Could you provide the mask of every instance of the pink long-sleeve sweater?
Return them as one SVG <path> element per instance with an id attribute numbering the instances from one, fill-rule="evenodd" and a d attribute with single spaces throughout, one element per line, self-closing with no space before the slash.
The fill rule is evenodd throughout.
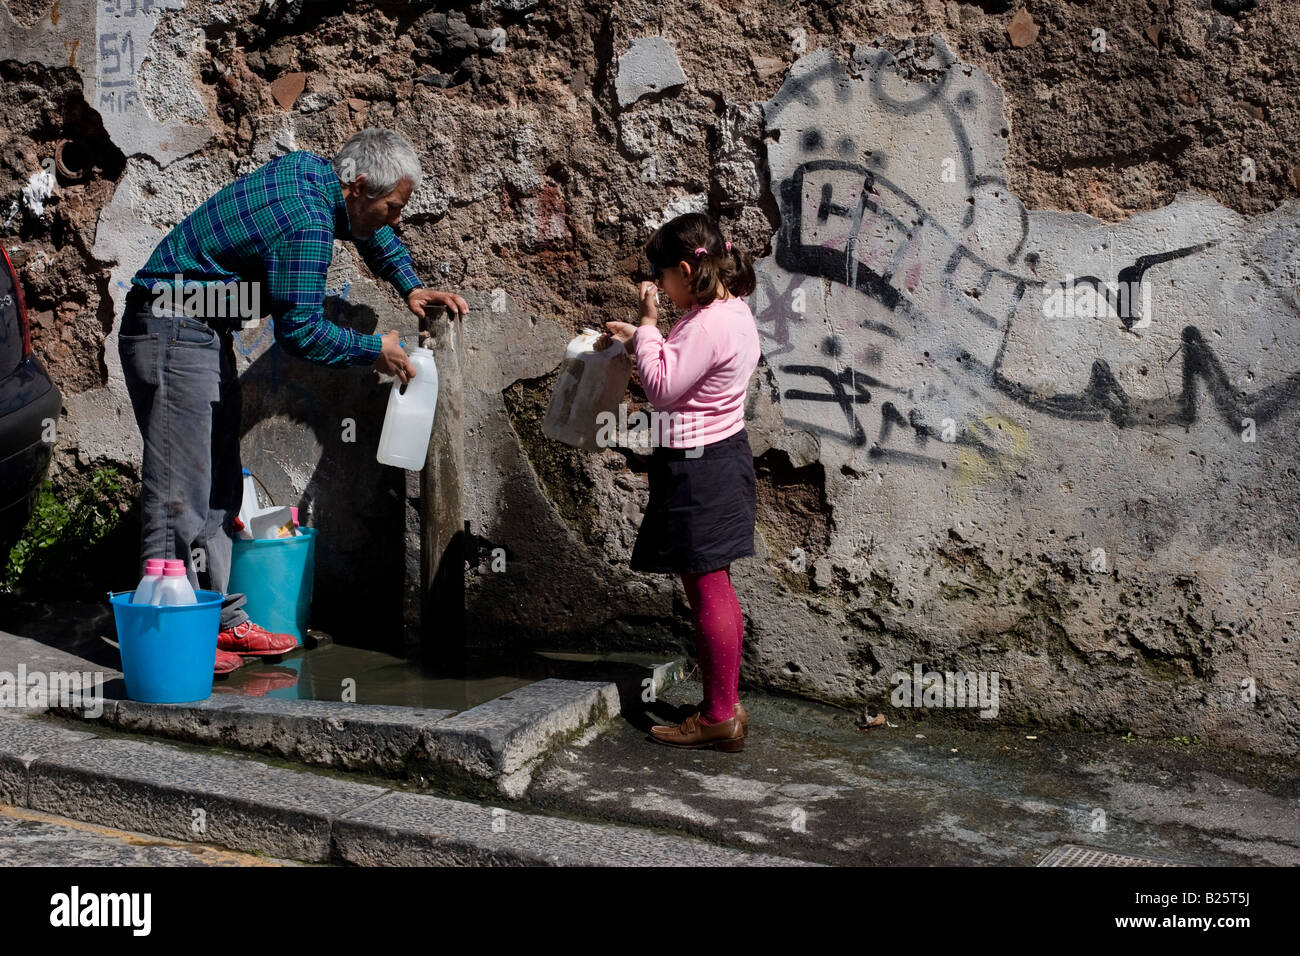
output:
<path id="1" fill-rule="evenodd" d="M 656 435 L 656 440 L 670 447 L 680 448 L 713 443 L 737 433 L 744 427 L 744 407 L 748 384 L 760 358 L 760 345 L 755 320 L 749 307 L 737 296 L 688 309 L 672 328 L 666 341 L 654 325 L 639 325 L 632 339 L 640 381 L 655 412 L 666 415 L 666 427 Z"/>

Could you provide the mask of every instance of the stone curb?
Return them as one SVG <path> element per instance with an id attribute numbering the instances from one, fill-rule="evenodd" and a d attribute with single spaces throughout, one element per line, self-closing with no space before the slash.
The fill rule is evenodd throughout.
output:
<path id="1" fill-rule="evenodd" d="M 8 716 L 0 724 L 0 799 L 25 807 L 105 826 L 311 862 L 338 860 L 365 865 L 815 865 L 627 827 L 512 812 L 428 795 L 404 793 L 307 772 L 270 767 L 253 759 L 195 753 L 164 743 L 107 739 L 30 718 Z"/>
<path id="2" fill-rule="evenodd" d="M 743 851 L 611 824 L 596 824 L 475 805 L 427 795 L 390 792 L 377 800 L 334 821 L 334 849 L 344 861 L 361 865 L 382 865 L 399 861 L 403 865 L 707 866 L 794 866 L 819 865 L 789 858 Z"/>

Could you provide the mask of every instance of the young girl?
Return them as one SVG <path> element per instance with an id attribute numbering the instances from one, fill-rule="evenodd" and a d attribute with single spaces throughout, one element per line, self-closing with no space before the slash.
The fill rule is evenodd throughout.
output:
<path id="1" fill-rule="evenodd" d="M 669 745 L 693 749 L 712 746 L 729 752 L 742 751 L 749 718 L 738 702 L 738 680 L 744 619 L 729 574 L 731 561 L 752 555 L 756 504 L 753 459 L 743 418 L 747 386 L 761 354 L 754 316 L 741 298 L 756 288 L 752 260 L 723 239 L 715 223 L 705 214 L 686 214 L 667 222 L 652 235 L 645 248 L 654 281 L 640 284 L 640 325 L 607 321 L 608 334 L 634 353 L 640 380 L 659 421 L 667 419 L 666 437 L 653 448 L 649 472 L 650 498 L 630 560 L 633 570 L 680 574 L 691 607 L 704 686 L 704 702 L 681 725 L 652 727 L 653 739 Z M 657 288 L 660 284 L 677 307 L 686 310 L 665 340 L 657 329 Z"/>

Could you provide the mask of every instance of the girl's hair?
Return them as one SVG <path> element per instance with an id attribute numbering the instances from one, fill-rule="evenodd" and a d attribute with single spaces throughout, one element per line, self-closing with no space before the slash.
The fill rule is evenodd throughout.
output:
<path id="1" fill-rule="evenodd" d="M 724 240 L 717 226 L 710 217 L 702 213 L 689 213 L 677 217 L 660 226 L 648 240 L 645 250 L 653 272 L 673 267 L 683 260 L 694 265 L 690 287 L 694 300 L 700 305 L 706 305 L 720 296 L 722 287 L 737 297 L 747 296 L 755 290 L 756 282 L 752 257 Z M 702 248 L 704 253 L 697 255 L 695 251 Z"/>

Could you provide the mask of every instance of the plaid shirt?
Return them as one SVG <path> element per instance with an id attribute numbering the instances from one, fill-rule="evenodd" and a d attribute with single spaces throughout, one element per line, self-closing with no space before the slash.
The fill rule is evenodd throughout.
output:
<path id="1" fill-rule="evenodd" d="M 170 231 L 131 281 L 155 294 L 162 284 L 173 286 L 178 273 L 188 282 L 246 282 L 268 291 L 276 339 L 287 353 L 327 366 L 372 364 L 381 352 L 381 335 L 361 333 L 332 323 L 323 316 L 326 272 L 332 260 L 334 238 L 353 239 L 339 179 L 328 160 L 306 151 L 298 151 L 276 158 L 218 191 Z M 413 270 L 410 254 L 387 224 L 366 240 L 352 239 L 372 272 L 392 283 L 404 297 L 422 284 Z M 258 294 L 264 311 L 266 295 Z"/>

